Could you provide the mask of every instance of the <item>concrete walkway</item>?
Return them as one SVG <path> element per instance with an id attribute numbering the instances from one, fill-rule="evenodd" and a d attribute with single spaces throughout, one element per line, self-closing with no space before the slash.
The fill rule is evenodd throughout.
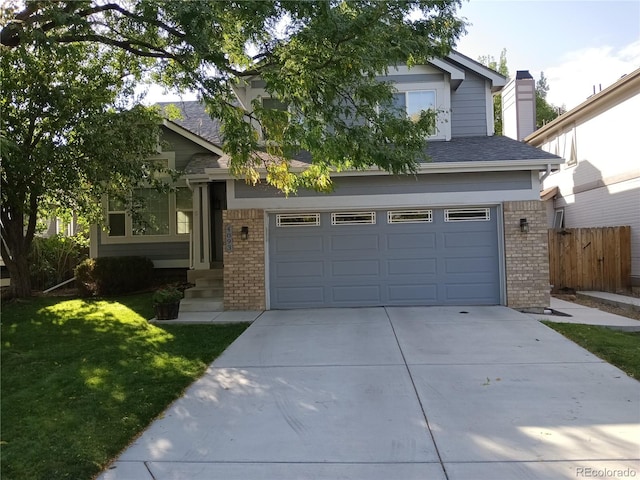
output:
<path id="1" fill-rule="evenodd" d="M 608 479 L 640 476 L 640 384 L 534 319 L 504 307 L 411 307 L 399 308 L 327 309 L 264 312 L 211 366 L 199 380 L 134 442 L 100 480 L 317 479 L 405 480 L 562 479 L 590 478 Z"/>
<path id="2" fill-rule="evenodd" d="M 640 298 L 636 297 L 605 292 L 591 291 L 581 291 L 577 292 L 578 298 L 579 296 L 596 299 L 602 302 L 617 306 L 623 308 L 634 309 L 632 310 L 640 311 Z"/>
<path id="3" fill-rule="evenodd" d="M 530 314 L 531 317 L 540 320 L 565 323 L 574 323 L 604 326 L 621 330 L 636 331 L 640 331 L 640 321 L 602 311 L 597 309 L 588 307 L 575 303 L 551 297 L 551 309 L 567 315 L 567 316 L 536 314 Z"/>

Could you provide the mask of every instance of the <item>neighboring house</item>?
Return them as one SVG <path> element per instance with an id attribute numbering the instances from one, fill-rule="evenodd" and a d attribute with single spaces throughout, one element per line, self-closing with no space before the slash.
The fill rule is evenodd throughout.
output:
<path id="1" fill-rule="evenodd" d="M 581 104 L 526 137 L 525 142 L 550 153 L 564 157 L 566 161 L 560 170 L 544 176 L 542 197 L 545 202 L 549 227 L 596 227 L 629 225 L 631 229 L 631 282 L 633 287 L 640 288 L 640 157 L 636 143 L 640 121 L 640 69 L 622 77 L 614 84 L 590 97 Z"/>
<path id="2" fill-rule="evenodd" d="M 443 112 L 438 121 L 438 132 L 425 146 L 431 161 L 421 164 L 416 175 L 394 176 L 375 169 L 334 174 L 335 191 L 329 195 L 306 191 L 287 198 L 266 184 L 252 186 L 228 174 L 228 157 L 221 152 L 218 127 L 197 102 L 176 103 L 184 111 L 184 120 L 163 122 L 164 139 L 170 146 L 157 157 L 184 172 L 182 190 L 166 196 L 148 192 L 149 205 L 142 219 L 131 219 L 119 205 L 105 201 L 109 222 L 107 230 L 92 229 L 92 256 L 137 254 L 149 256 L 158 267 L 188 267 L 190 278 L 223 271 L 224 309 L 246 309 L 400 305 L 503 305 L 523 309 L 541 309 L 549 305 L 546 213 L 539 197 L 539 172 L 557 168 L 562 158 L 511 139 L 493 135 L 493 96 L 507 83 L 504 77 L 455 51 L 443 59 L 434 59 L 428 65 L 392 70 L 386 79 L 395 83 L 398 100 L 410 104 L 416 100 Z M 267 97 L 263 82 L 257 77 L 237 91 L 239 104 L 247 108 L 255 97 Z M 294 168 L 303 167 L 309 159 L 302 155 L 291 162 Z"/>

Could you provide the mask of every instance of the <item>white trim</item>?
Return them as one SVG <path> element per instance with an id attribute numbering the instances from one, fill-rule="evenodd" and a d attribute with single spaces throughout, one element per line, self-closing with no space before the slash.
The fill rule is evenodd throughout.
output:
<path id="1" fill-rule="evenodd" d="M 176 215 L 176 207 L 175 192 L 168 193 L 169 211 L 169 234 L 159 235 L 133 235 L 133 224 L 131 214 L 125 213 L 125 236 L 109 236 L 108 227 L 108 197 L 103 197 L 102 204 L 106 217 L 106 228 L 99 231 L 96 226 L 95 238 L 92 233 L 91 239 L 96 238 L 100 235 L 100 241 L 102 245 L 116 245 L 129 244 L 152 243 L 165 243 L 188 242 L 190 238 L 190 233 L 181 234 L 177 234 Z M 98 254 L 96 245 L 95 257 L 91 258 L 96 258 Z M 194 210 L 193 216 L 195 224 L 195 218 L 196 214 Z M 181 183 L 177 188 L 182 188 Z M 92 241 L 91 244 L 96 243 Z"/>
<path id="2" fill-rule="evenodd" d="M 320 213 L 310 213 L 300 212 L 298 213 L 288 214 L 286 213 L 276 214 L 276 227 L 283 228 L 308 227 L 313 227 L 320 226 Z M 286 221 L 282 223 L 282 220 L 294 220 L 297 218 L 305 217 L 314 221 L 303 221 L 300 223 L 290 223 Z"/>
<path id="3" fill-rule="evenodd" d="M 487 136 L 495 136 L 495 131 L 494 104 L 494 98 L 492 93 L 491 93 L 489 81 L 485 79 L 485 103 L 486 107 L 487 131 Z"/>
<path id="4" fill-rule="evenodd" d="M 429 162 L 418 164 L 417 173 L 451 173 L 474 172 L 487 172 L 510 171 L 525 170 L 546 171 L 548 165 L 554 166 L 558 166 L 564 163 L 564 159 L 560 158 L 554 157 L 539 159 L 532 159 L 496 161 L 452 162 Z M 365 170 L 351 170 L 339 172 L 331 172 L 331 177 L 348 176 L 363 176 L 394 175 L 377 167 L 373 167 Z M 207 169 L 208 181 L 219 180 L 228 180 L 232 182 L 239 179 L 233 176 L 225 169 Z M 304 167 L 291 167 L 291 172 L 302 172 Z M 260 171 L 261 178 L 266 178 L 266 171 Z"/>
<path id="5" fill-rule="evenodd" d="M 407 210 L 399 210 L 391 209 L 387 211 L 387 223 L 390 224 L 422 223 L 433 223 L 433 209 Z M 395 216 L 399 216 L 401 215 L 405 215 L 409 218 L 394 218 Z M 424 216 L 421 219 L 420 215 Z"/>
<path id="6" fill-rule="evenodd" d="M 496 92 L 506 85 L 507 80 L 504 76 L 485 66 L 456 51 L 452 50 L 447 56 L 447 58 L 452 60 L 455 62 L 460 64 L 466 68 L 490 80 L 492 84 L 491 91 Z"/>
<path id="7" fill-rule="evenodd" d="M 366 212 L 339 211 L 341 212 L 331 212 L 331 225 L 335 226 L 352 225 L 377 225 L 376 216 L 376 212 L 372 211 Z M 352 217 L 361 217 L 356 220 Z"/>
<path id="8" fill-rule="evenodd" d="M 176 156 L 174 151 L 167 151 L 165 152 L 160 152 L 156 154 L 146 157 L 145 160 L 167 160 L 167 168 L 175 170 L 175 158 Z M 170 175 L 162 174 L 161 177 L 167 177 Z"/>
<path id="9" fill-rule="evenodd" d="M 507 284 L 506 261 L 506 256 L 504 222 L 503 205 L 504 204 L 500 203 L 496 205 L 496 218 L 498 237 L 498 258 L 499 276 L 501 288 L 500 297 L 500 305 L 507 305 Z"/>
<path id="10" fill-rule="evenodd" d="M 465 71 L 450 63 L 443 59 L 434 57 L 428 60 L 428 63 L 450 74 L 451 81 L 456 84 L 454 91 L 457 87 L 461 82 L 465 80 L 466 76 Z"/>
<path id="11" fill-rule="evenodd" d="M 490 208 L 485 208 L 470 207 L 466 208 L 444 208 L 444 219 L 445 223 L 465 222 L 469 222 L 490 221 Z"/>
<path id="12" fill-rule="evenodd" d="M 534 188 L 526 190 L 482 191 L 478 192 L 454 192 L 376 195 L 361 195 L 334 197 L 300 197 L 278 198 L 244 199 L 236 199 L 228 197 L 227 210 L 258 208 L 274 212 L 279 211 L 294 212 L 298 211 L 357 210 L 403 209 L 422 208 L 426 205 L 430 207 L 450 207 L 470 205 L 492 205 L 508 201 L 539 200 L 539 190 Z"/>
<path id="13" fill-rule="evenodd" d="M 154 268 L 189 268 L 189 259 L 173 259 L 171 260 L 153 260 Z"/>
<path id="14" fill-rule="evenodd" d="M 264 280 L 265 288 L 265 309 L 270 311 L 270 305 L 271 301 L 270 296 L 270 247 L 269 238 L 270 232 L 269 227 L 270 219 L 269 214 L 265 211 L 263 215 L 264 253 L 264 272 L 265 276 Z"/>

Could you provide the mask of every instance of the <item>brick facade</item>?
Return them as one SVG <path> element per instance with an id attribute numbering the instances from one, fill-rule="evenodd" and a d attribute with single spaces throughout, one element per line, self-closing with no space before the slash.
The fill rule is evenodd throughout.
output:
<path id="1" fill-rule="evenodd" d="M 547 223 L 545 207 L 541 201 L 515 201 L 503 203 L 505 247 L 505 258 L 507 293 L 507 306 L 516 309 L 539 311 L 549 306 L 550 298 Z M 520 227 L 521 218 L 526 218 L 529 225 L 529 233 L 522 233 Z"/>
<path id="2" fill-rule="evenodd" d="M 517 309 L 539 311 L 549 306 L 549 275 L 546 214 L 543 203 L 539 201 L 518 201 L 503 203 L 505 250 L 505 261 L 507 292 L 507 306 Z M 224 310 L 262 310 L 266 308 L 265 264 L 264 211 L 260 209 L 246 209 L 223 211 L 224 263 Z M 520 232 L 520 218 L 526 218 L 529 225 L 529 233 Z M 243 225 L 249 228 L 248 240 L 240 238 Z M 231 245 L 227 242 L 228 227 L 231 227 Z"/>
<path id="3" fill-rule="evenodd" d="M 224 255 L 223 259 L 224 267 L 224 310 L 265 310 L 265 266 L 264 211 L 260 209 L 246 209 L 244 210 L 231 210 L 223 211 L 223 223 Z M 242 227 L 248 227 L 248 239 L 244 240 L 241 236 Z"/>

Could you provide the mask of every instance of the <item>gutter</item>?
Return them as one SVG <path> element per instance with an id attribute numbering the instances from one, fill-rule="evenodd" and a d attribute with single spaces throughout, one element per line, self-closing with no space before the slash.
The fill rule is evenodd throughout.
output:
<path id="1" fill-rule="evenodd" d="M 416 174 L 439 173 L 484 172 L 531 170 L 546 171 L 545 175 L 551 173 L 552 165 L 560 165 L 564 161 L 559 158 L 545 158 L 543 159 L 530 159 L 520 160 L 498 161 L 454 162 L 443 162 L 425 163 L 418 166 Z M 355 170 L 331 173 L 331 177 L 377 176 L 393 174 L 375 167 L 365 170 Z M 212 168 L 205 168 L 204 177 L 209 180 L 237 179 L 229 174 L 228 169 Z M 293 167 L 290 172 L 299 173 L 304 171 L 306 167 Z M 202 174 L 194 174 L 190 176 L 192 182 L 198 179 L 204 179 Z M 266 171 L 261 169 L 261 178 L 266 177 Z"/>

